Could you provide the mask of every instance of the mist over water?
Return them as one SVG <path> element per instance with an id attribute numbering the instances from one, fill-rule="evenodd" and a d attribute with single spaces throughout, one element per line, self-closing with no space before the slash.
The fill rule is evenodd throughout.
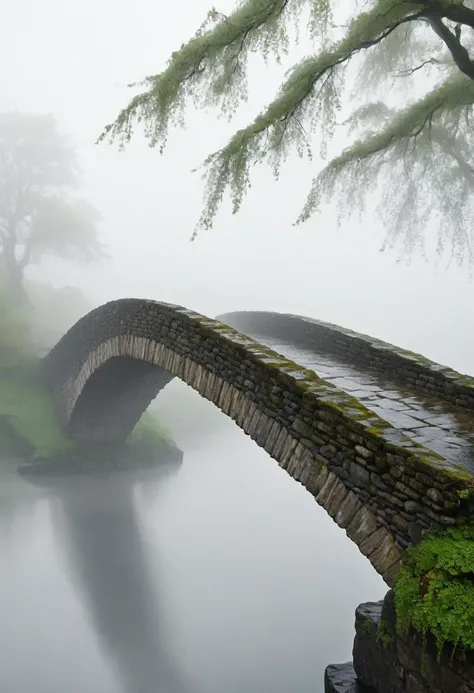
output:
<path id="1" fill-rule="evenodd" d="M 175 379 L 150 407 L 185 453 L 180 469 L 90 475 L 33 483 L 16 475 L 16 462 L 0 458 L 0 693 L 322 693 L 325 666 L 351 659 L 356 605 L 382 598 L 387 588 L 370 564 L 311 496 L 221 413 Z M 189 110 L 188 129 L 172 132 L 164 156 L 149 148 L 139 132 L 124 153 L 94 141 L 132 95 L 125 85 L 162 70 L 170 54 L 192 36 L 212 5 L 208 0 L 186 0 L 164 3 L 136 0 L 132 5 L 105 0 L 68 3 L 63 0 L 17 0 L 4 9 L 0 61 L 2 68 L 1 112 L 53 113 L 61 131 L 76 148 L 82 169 L 83 195 L 101 211 L 100 237 L 110 257 L 100 265 L 72 265 L 49 255 L 26 269 L 25 280 L 33 283 L 39 324 L 57 338 L 91 308 L 109 300 L 133 296 L 172 302 L 211 316 L 235 310 L 273 310 L 317 317 L 398 344 L 464 372 L 473 373 L 472 285 L 466 271 L 413 257 L 410 265 L 396 264 L 397 254 L 378 252 L 385 233 L 371 207 L 338 227 L 335 205 L 326 205 L 306 226 L 293 227 L 320 161 L 303 161 L 291 154 L 277 184 L 265 168 L 254 167 L 251 193 L 237 216 L 226 202 L 213 230 L 188 243 L 202 207 L 203 182 L 191 171 L 274 98 L 286 68 L 315 50 L 305 35 L 278 67 L 266 68 L 258 56 L 250 56 L 250 97 L 231 124 L 211 113 Z M 235 0 L 221 0 L 217 9 L 228 13 L 235 5 Z"/>
<path id="2" fill-rule="evenodd" d="M 157 690 L 169 693 L 264 691 L 322 692 L 323 670 L 328 663 L 350 659 L 353 635 L 353 613 L 359 602 L 383 597 L 385 586 L 365 558 L 303 488 L 294 482 L 260 449 L 234 425 L 208 440 L 206 447 L 187 451 L 182 468 L 174 472 L 149 471 L 56 480 L 23 490 L 17 508 L 11 506 L 8 517 L 2 517 L 0 532 L 2 567 L 0 578 L 0 605 L 3 623 L 12 624 L 0 629 L 0 690 L 21 693 L 97 692 L 150 693 Z"/>

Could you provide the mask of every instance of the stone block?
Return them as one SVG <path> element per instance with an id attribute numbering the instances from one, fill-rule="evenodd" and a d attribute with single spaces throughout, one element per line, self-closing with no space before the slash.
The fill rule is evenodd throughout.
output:
<path id="1" fill-rule="evenodd" d="M 316 497 L 318 504 L 325 508 L 328 500 L 335 486 L 339 481 L 337 477 L 333 472 L 329 472 L 323 486 L 320 491 Z"/>
<path id="2" fill-rule="evenodd" d="M 364 556 L 370 556 L 385 538 L 387 532 L 383 527 L 379 527 L 377 530 L 359 544 L 359 548 L 361 552 Z"/>
<path id="3" fill-rule="evenodd" d="M 357 511 L 362 507 L 362 505 L 356 494 L 351 491 L 349 491 L 346 497 L 342 502 L 334 518 L 339 527 L 345 528 L 349 525 Z"/>
<path id="4" fill-rule="evenodd" d="M 347 663 L 330 665 L 326 668 L 324 678 L 324 693 L 377 693 L 369 689 L 358 682 L 353 666 L 352 661 Z"/>
<path id="5" fill-rule="evenodd" d="M 351 539 L 358 545 L 365 539 L 367 538 L 377 530 L 378 526 L 376 519 L 373 513 L 363 505 L 356 513 L 350 523 L 346 528 L 346 532 Z"/>
<path id="6" fill-rule="evenodd" d="M 343 482 L 336 476 L 336 481 L 331 492 L 328 497 L 326 501 L 325 508 L 328 513 L 333 519 L 339 510 L 343 502 L 349 493 L 349 490 L 345 486 Z"/>
<path id="7" fill-rule="evenodd" d="M 385 531 L 385 535 L 383 539 L 369 556 L 370 561 L 378 573 L 383 576 L 390 575 L 389 571 L 401 564 L 402 556 L 401 551 L 397 548 L 391 535 L 388 531 Z"/>

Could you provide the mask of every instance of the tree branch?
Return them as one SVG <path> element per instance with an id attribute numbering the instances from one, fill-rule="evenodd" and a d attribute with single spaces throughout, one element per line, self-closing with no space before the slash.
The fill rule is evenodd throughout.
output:
<path id="1" fill-rule="evenodd" d="M 448 137 L 445 130 L 434 128 L 432 133 L 433 139 L 444 152 L 455 160 L 461 172 L 470 185 L 474 188 L 474 167 L 468 163 L 459 151 L 457 146 L 457 141 L 455 137 Z"/>
<path id="2" fill-rule="evenodd" d="M 355 143 L 330 162 L 313 180 L 312 187 L 306 203 L 296 223 L 301 223 L 307 220 L 317 207 L 324 191 L 330 195 L 335 185 L 336 179 L 352 166 L 378 155 L 382 156 L 397 144 L 406 144 L 405 152 L 411 142 L 415 142 L 428 125 L 430 134 L 433 128 L 433 118 L 441 109 L 455 111 L 474 103 L 474 82 L 461 75 L 456 79 L 448 78 L 444 84 L 426 95 L 423 99 L 397 114 L 395 114 L 390 123 L 379 132 Z M 460 158 L 458 165 L 462 166 Z M 464 168 L 464 174 L 468 170 Z"/>
<path id="3" fill-rule="evenodd" d="M 255 33 L 271 19 L 282 15 L 290 0 L 247 0 L 231 15 L 205 34 L 196 36 L 173 54 L 166 69 L 160 74 L 148 77 L 140 85 L 148 85 L 148 90 L 135 96 L 121 112 L 113 123 L 107 125 L 97 141 L 118 139 L 121 147 L 131 139 L 134 122 L 142 122 L 145 127 L 145 135 L 153 146 L 161 142 L 161 152 L 166 142 L 169 123 L 173 120 L 181 121 L 176 115 L 183 106 L 182 92 L 185 83 L 193 77 L 214 71 L 217 75 L 214 79 L 215 84 L 222 77 L 228 81 L 234 71 L 226 72 L 225 67 L 219 66 L 219 54 L 236 44 L 241 46 L 230 59 L 238 61 L 245 40 L 251 33 Z M 408 6 L 399 7 L 395 5 L 382 13 L 378 5 L 351 23 L 347 37 L 333 47 L 332 54 L 338 57 L 331 63 L 330 52 L 324 70 L 313 77 L 313 85 L 328 70 L 349 60 L 353 54 L 373 46 L 382 41 L 400 25 L 420 19 L 423 15 L 423 11 L 407 14 L 410 10 Z M 194 84 L 189 91 L 195 96 L 198 91 Z M 223 85 L 219 83 L 219 91 L 223 91 Z M 310 76 L 306 75 L 302 79 L 309 80 Z"/>
<path id="4" fill-rule="evenodd" d="M 172 111 L 176 105 L 183 83 L 207 71 L 206 59 L 215 57 L 216 53 L 235 43 L 247 38 L 250 33 L 256 31 L 267 23 L 271 17 L 279 17 L 285 10 L 290 0 L 270 0 L 258 7 L 258 11 L 252 14 L 249 0 L 241 5 L 237 10 L 204 35 L 199 33 L 179 50 L 173 53 L 166 69 L 160 74 L 147 77 L 141 82 L 140 86 L 148 85 L 149 90 L 135 96 L 126 108 L 122 109 L 114 123 L 108 124 L 96 142 L 100 142 L 107 138 L 113 139 L 118 136 L 122 142 L 127 142 L 131 139 L 132 129 L 132 122 L 134 118 L 142 119 L 146 122 L 153 118 L 160 122 L 156 130 L 164 133 Z M 159 139 L 159 135 L 155 134 L 152 139 Z"/>
<path id="5" fill-rule="evenodd" d="M 241 137 L 245 131 L 250 137 L 254 137 L 269 127 L 275 122 L 282 121 L 294 116 L 301 105 L 307 98 L 318 82 L 324 78 L 327 72 L 331 72 L 338 66 L 348 61 L 358 52 L 374 46 L 381 42 L 397 28 L 405 23 L 417 20 L 423 13 L 419 12 L 413 15 L 409 15 L 395 22 L 375 38 L 359 42 L 352 48 L 342 51 L 334 50 L 332 54 L 327 55 L 319 70 L 315 70 L 310 63 L 295 80 L 290 77 L 286 84 L 288 91 L 283 88 L 281 96 L 274 101 L 267 109 L 266 114 L 258 116 L 254 123 L 244 131 L 238 131 L 237 136 Z M 281 102 L 292 102 L 292 108 L 283 113 L 278 119 L 273 118 L 274 112 L 278 111 Z M 298 99 L 292 101 L 288 94 L 290 90 L 296 91 L 295 86 L 306 82 L 306 87 L 300 90 L 300 95 Z M 233 146 L 232 139 L 228 146 Z"/>
<path id="6" fill-rule="evenodd" d="M 413 75 L 416 72 L 424 67 L 429 64 L 441 64 L 441 61 L 440 61 L 435 58 L 431 58 L 424 61 L 419 65 L 417 67 L 399 72 L 397 76 L 400 77 L 404 77 Z"/>
<path id="7" fill-rule="evenodd" d="M 426 13 L 429 24 L 437 35 L 443 40 L 450 52 L 457 67 L 470 78 L 474 80 L 474 63 L 471 59 L 467 50 L 459 41 L 438 15 Z"/>
<path id="8" fill-rule="evenodd" d="M 427 14 L 432 13 L 438 17 L 445 18 L 457 23 L 469 26 L 474 29 L 474 10 L 468 7 L 463 4 L 452 2 L 449 4 L 442 0 L 425 0 L 424 4 L 427 11 Z"/>

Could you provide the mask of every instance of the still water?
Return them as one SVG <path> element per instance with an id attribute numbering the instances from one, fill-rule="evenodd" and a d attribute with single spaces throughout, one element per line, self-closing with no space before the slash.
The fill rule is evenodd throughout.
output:
<path id="1" fill-rule="evenodd" d="M 180 469 L 79 477 L 37 485 L 17 478 L 13 468 L 2 473 L 0 504 L 0 693 L 322 693 L 324 666 L 351 658 L 354 612 L 357 603 L 382 598 L 386 588 L 369 563 L 310 496 L 233 424 L 186 451 Z"/>

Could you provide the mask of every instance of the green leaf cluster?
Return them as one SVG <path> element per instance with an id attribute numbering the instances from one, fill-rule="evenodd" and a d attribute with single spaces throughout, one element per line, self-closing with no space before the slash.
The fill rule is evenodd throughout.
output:
<path id="1" fill-rule="evenodd" d="M 433 635 L 439 658 L 445 644 L 474 651 L 474 525 L 469 524 L 431 534 L 416 547 L 408 549 L 406 561 L 398 574 L 395 586 L 395 600 L 397 633 L 404 635 L 411 627 L 422 634 L 425 644 L 428 634 Z"/>

